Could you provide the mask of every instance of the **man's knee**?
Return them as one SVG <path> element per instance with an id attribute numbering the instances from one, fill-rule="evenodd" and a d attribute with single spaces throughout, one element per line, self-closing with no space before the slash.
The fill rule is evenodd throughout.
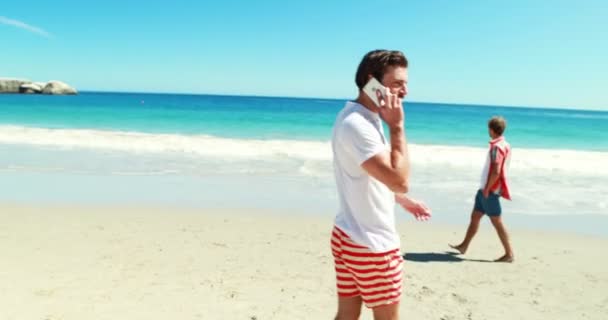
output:
<path id="1" fill-rule="evenodd" d="M 355 297 L 345 298 L 339 298 L 338 308 L 338 312 L 335 318 L 337 320 L 355 320 L 359 319 L 361 311 L 362 303 L 362 298 L 359 296 Z"/>
<path id="2" fill-rule="evenodd" d="M 335 318 L 335 320 L 358 320 L 360 316 L 361 311 L 360 309 L 358 310 L 353 310 L 345 311 L 343 310 L 339 311 Z"/>
<path id="3" fill-rule="evenodd" d="M 393 304 L 384 306 L 376 308 L 373 309 L 374 319 L 375 320 L 398 320 L 399 318 L 398 314 L 399 308 L 399 303 L 395 303 Z"/>

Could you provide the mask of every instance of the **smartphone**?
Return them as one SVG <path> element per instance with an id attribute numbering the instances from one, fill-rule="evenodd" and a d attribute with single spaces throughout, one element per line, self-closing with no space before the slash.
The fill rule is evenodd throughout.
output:
<path id="1" fill-rule="evenodd" d="M 380 101 L 379 96 L 381 96 L 383 100 L 386 99 L 387 93 L 387 88 L 382 85 L 375 77 L 372 77 L 363 88 L 363 90 L 374 103 L 379 107 L 383 107 L 385 103 Z"/>

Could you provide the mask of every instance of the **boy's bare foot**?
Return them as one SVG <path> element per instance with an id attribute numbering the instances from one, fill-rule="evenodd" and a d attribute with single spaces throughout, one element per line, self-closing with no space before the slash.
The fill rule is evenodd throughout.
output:
<path id="1" fill-rule="evenodd" d="M 467 250 L 468 249 L 461 244 L 459 245 L 455 245 L 449 244 L 450 247 L 460 252 L 460 254 L 465 254 Z"/>
<path id="2" fill-rule="evenodd" d="M 511 255 L 505 255 L 493 261 L 495 262 L 499 262 L 512 263 L 514 261 L 514 257 Z"/>

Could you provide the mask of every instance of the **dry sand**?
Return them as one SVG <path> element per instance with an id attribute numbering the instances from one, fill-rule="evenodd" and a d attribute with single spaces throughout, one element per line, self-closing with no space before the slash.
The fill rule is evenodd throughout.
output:
<path id="1" fill-rule="evenodd" d="M 0 320 L 111 319 L 147 320 L 160 319 L 332 319 L 336 308 L 333 263 L 329 247 L 332 215 L 325 216 L 251 211 L 245 209 L 207 212 L 191 209 L 116 207 L 75 207 L 6 205 L 0 205 Z M 608 239 L 559 233 L 512 230 L 511 234 L 517 259 L 513 264 L 487 263 L 502 254 L 499 242 L 490 224 L 485 222 L 465 257 L 449 254 L 447 244 L 460 241 L 466 226 L 466 217 L 461 227 L 411 221 L 399 226 L 406 260 L 401 319 L 608 319 Z M 365 309 L 361 319 L 371 319 L 370 311 Z"/>

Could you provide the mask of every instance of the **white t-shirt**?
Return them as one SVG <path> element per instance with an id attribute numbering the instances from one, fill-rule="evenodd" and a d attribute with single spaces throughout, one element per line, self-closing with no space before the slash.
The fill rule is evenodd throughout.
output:
<path id="1" fill-rule="evenodd" d="M 338 114 L 334 127 L 332 141 L 334 172 L 340 203 L 339 210 L 335 220 L 335 225 L 347 234 L 352 240 L 361 245 L 367 246 L 373 252 L 386 252 L 400 247 L 400 240 L 395 227 L 395 206 L 394 193 L 385 185 L 371 176 L 361 167 L 362 163 L 379 153 L 390 150 L 390 146 L 384 134 L 382 124 L 378 114 L 372 112 L 360 104 L 353 102 L 347 102 L 343 110 Z"/>

